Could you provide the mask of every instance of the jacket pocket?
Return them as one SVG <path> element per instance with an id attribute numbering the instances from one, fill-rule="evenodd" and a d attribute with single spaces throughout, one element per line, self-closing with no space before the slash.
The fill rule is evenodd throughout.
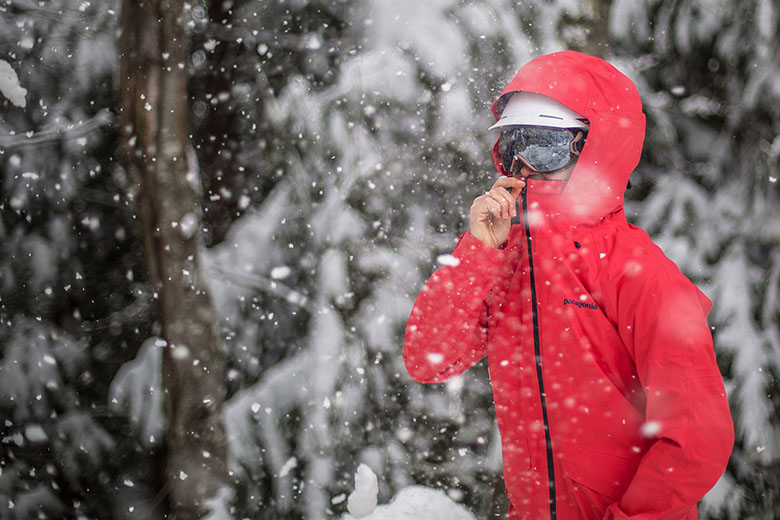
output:
<path id="1" fill-rule="evenodd" d="M 564 442 L 564 452 L 563 467 L 566 477 L 578 485 L 572 488 L 578 503 L 582 503 L 581 498 L 596 504 L 603 502 L 598 495 L 582 496 L 576 496 L 586 494 L 588 490 L 593 491 L 612 502 L 619 501 L 635 474 L 641 459 L 623 457 Z"/>

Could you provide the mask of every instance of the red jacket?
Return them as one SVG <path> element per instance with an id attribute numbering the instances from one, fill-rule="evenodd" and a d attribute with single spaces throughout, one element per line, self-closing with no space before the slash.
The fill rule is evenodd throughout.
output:
<path id="1" fill-rule="evenodd" d="M 697 519 L 697 503 L 723 473 L 733 445 L 733 425 L 706 318 L 712 304 L 639 228 L 625 222 L 623 191 L 641 153 L 645 123 L 638 91 L 632 82 L 605 61 L 568 51 L 536 58 L 520 70 L 491 107 L 497 120 L 505 94 L 522 90 L 547 95 L 587 117 L 592 125 L 582 154 L 568 182 L 530 180 L 522 194 L 522 214 L 502 250 L 486 246 L 466 232 L 453 251 L 460 264 L 443 267 L 433 274 L 416 300 L 406 330 L 404 357 L 409 374 L 418 382 L 440 382 L 456 376 L 487 355 L 503 449 L 504 476 L 511 502 L 510 519 Z M 499 172 L 504 174 L 496 144 L 492 153 Z"/>

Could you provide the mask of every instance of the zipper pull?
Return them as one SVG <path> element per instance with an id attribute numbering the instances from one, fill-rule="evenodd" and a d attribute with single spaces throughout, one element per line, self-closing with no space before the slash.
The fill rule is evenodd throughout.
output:
<path id="1" fill-rule="evenodd" d="M 516 208 L 516 212 L 515 216 L 511 220 L 511 225 L 519 225 L 521 222 L 520 217 L 521 211 L 521 205 L 520 200 L 521 198 L 525 201 L 526 188 L 527 184 L 527 178 L 521 178 L 525 183 L 521 189 L 521 195 L 515 200 Z"/>
<path id="2" fill-rule="evenodd" d="M 521 211 L 519 198 L 518 197 L 515 201 L 516 205 L 516 212 L 514 217 L 512 217 L 510 224 L 513 225 L 518 225 L 521 223 L 520 218 Z M 525 189 L 524 187 L 523 190 Z"/>

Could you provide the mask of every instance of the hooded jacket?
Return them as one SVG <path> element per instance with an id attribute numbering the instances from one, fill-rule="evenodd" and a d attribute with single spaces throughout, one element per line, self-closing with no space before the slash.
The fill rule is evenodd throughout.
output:
<path id="1" fill-rule="evenodd" d="M 504 477 L 511 504 L 509 519 L 687 519 L 697 519 L 697 503 L 722 475 L 733 445 L 733 425 L 706 318 L 712 304 L 676 267 L 641 229 L 626 222 L 622 195 L 641 154 L 646 122 L 636 86 L 606 61 L 579 53 L 567 51 L 539 57 L 524 65 L 491 107 L 496 120 L 511 93 L 522 90 L 549 96 L 589 119 L 590 129 L 584 149 L 567 182 L 529 179 L 520 197 L 523 211 L 502 249 L 488 247 L 468 233 L 462 235 L 453 253 L 460 263 L 441 268 L 432 275 L 416 299 L 405 333 L 404 358 L 409 374 L 419 382 L 434 383 L 453 378 L 487 355 L 496 411 L 502 441 Z M 498 171 L 505 175 L 496 143 L 492 153 Z"/>

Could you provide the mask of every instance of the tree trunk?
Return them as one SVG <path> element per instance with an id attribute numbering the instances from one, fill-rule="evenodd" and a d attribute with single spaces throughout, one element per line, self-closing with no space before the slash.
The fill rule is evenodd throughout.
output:
<path id="1" fill-rule="evenodd" d="M 589 20 L 585 20 L 583 24 L 587 30 L 588 37 L 587 42 L 583 49 L 584 52 L 597 57 L 606 58 L 609 54 L 609 16 L 612 0 L 591 0 L 592 16 Z"/>
<path id="2" fill-rule="evenodd" d="M 609 16 L 613 0 L 590 0 L 586 5 L 585 14 L 574 17 L 564 15 L 559 26 L 559 32 L 563 41 L 567 44 L 570 49 L 580 51 L 590 55 L 605 58 L 609 55 Z"/>
<path id="3" fill-rule="evenodd" d="M 196 188 L 199 177 L 188 167 L 187 152 L 189 148 L 187 73 L 188 39 L 184 25 L 183 0 L 123 0 L 118 43 L 120 67 L 119 83 L 122 161 L 137 190 L 134 195 L 150 280 L 155 289 L 162 323 L 162 334 L 167 342 L 163 355 L 163 379 L 167 425 L 166 444 L 166 485 L 169 489 L 170 511 L 177 520 L 201 517 L 205 513 L 204 500 L 213 497 L 226 480 L 226 438 L 220 415 L 225 392 L 222 383 L 223 369 L 214 322 L 214 311 L 199 270 L 198 247 L 201 242 L 199 209 Z"/>

